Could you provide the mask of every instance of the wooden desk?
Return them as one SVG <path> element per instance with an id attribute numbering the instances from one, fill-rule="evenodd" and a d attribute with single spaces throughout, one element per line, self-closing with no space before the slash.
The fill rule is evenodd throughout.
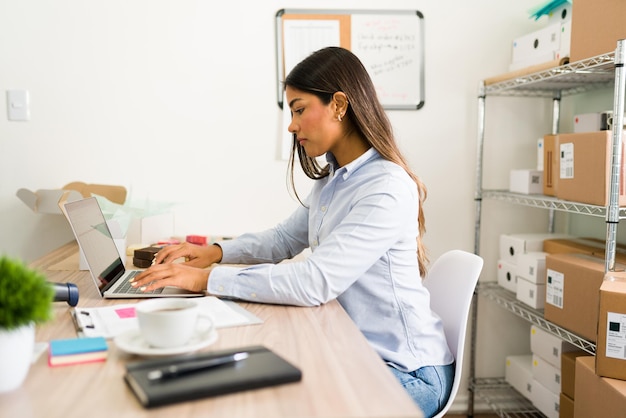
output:
<path id="1" fill-rule="evenodd" d="M 333 301 L 321 307 L 305 308 L 249 303 L 241 305 L 263 320 L 263 324 L 219 329 L 219 340 L 204 351 L 259 344 L 267 346 L 301 369 L 304 375 L 301 382 L 210 398 L 153 409 L 143 409 L 123 381 L 124 365 L 142 358 L 119 350 L 112 341 L 109 345 L 109 357 L 107 362 L 50 368 L 45 353 L 33 364 L 23 385 L 15 391 L 0 395 L 0 417 L 41 418 L 104 417 L 108 418 L 139 417 L 279 417 L 422 417 L 421 413 L 337 302 Z M 49 269 L 77 254 L 77 245 L 71 242 L 32 264 L 46 273 L 50 281 L 76 283 L 80 291 L 79 308 L 129 302 L 129 300 L 102 300 L 97 293 L 87 271 Z M 70 315 L 70 307 L 64 302 L 55 302 L 55 319 L 39 327 L 36 339 L 40 342 L 76 336 Z"/>

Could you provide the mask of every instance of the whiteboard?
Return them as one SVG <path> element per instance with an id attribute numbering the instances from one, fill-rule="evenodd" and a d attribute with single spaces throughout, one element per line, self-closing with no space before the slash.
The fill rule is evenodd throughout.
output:
<path id="1" fill-rule="evenodd" d="M 311 53 L 326 46 L 340 46 L 350 50 L 362 61 L 374 83 L 379 100 L 386 109 L 417 110 L 424 106 L 424 33 L 423 16 L 419 11 L 411 10 L 313 10 L 281 9 L 276 13 L 277 69 L 277 103 L 282 109 L 283 103 L 283 80 L 292 68 Z"/>

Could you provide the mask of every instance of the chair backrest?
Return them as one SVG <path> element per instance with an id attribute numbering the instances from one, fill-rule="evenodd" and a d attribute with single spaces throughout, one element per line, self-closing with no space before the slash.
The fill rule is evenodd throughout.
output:
<path id="1" fill-rule="evenodd" d="M 440 256 L 430 267 L 424 282 L 425 287 L 429 290 L 431 297 L 431 309 L 441 317 L 448 344 L 456 360 L 454 383 L 450 396 L 445 406 L 435 418 L 443 417 L 452 404 L 458 391 L 461 379 L 465 341 L 469 314 L 475 288 L 483 266 L 483 259 L 477 255 L 460 250 L 451 250 Z"/>

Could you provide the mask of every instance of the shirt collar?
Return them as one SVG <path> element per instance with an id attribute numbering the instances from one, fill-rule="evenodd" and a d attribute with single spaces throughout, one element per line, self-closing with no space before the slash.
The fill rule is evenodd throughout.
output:
<path id="1" fill-rule="evenodd" d="M 339 167 L 337 162 L 333 154 L 329 152 L 326 155 L 327 162 L 330 164 L 331 170 L 334 174 L 338 174 L 342 173 L 344 179 L 346 179 L 355 171 L 369 161 L 375 158 L 379 157 L 379 153 L 371 146 L 367 151 L 357 158 L 343 167 Z"/>

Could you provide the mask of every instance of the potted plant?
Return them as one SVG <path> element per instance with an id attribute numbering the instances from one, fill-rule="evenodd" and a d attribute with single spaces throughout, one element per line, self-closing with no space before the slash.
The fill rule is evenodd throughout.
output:
<path id="1" fill-rule="evenodd" d="M 43 274 L 26 266 L 23 262 L 3 255 L 0 259 L 0 393 L 10 391 L 19 387 L 24 380 L 29 370 L 33 352 L 35 339 L 35 325 L 51 319 L 54 296 L 54 290 Z"/>

